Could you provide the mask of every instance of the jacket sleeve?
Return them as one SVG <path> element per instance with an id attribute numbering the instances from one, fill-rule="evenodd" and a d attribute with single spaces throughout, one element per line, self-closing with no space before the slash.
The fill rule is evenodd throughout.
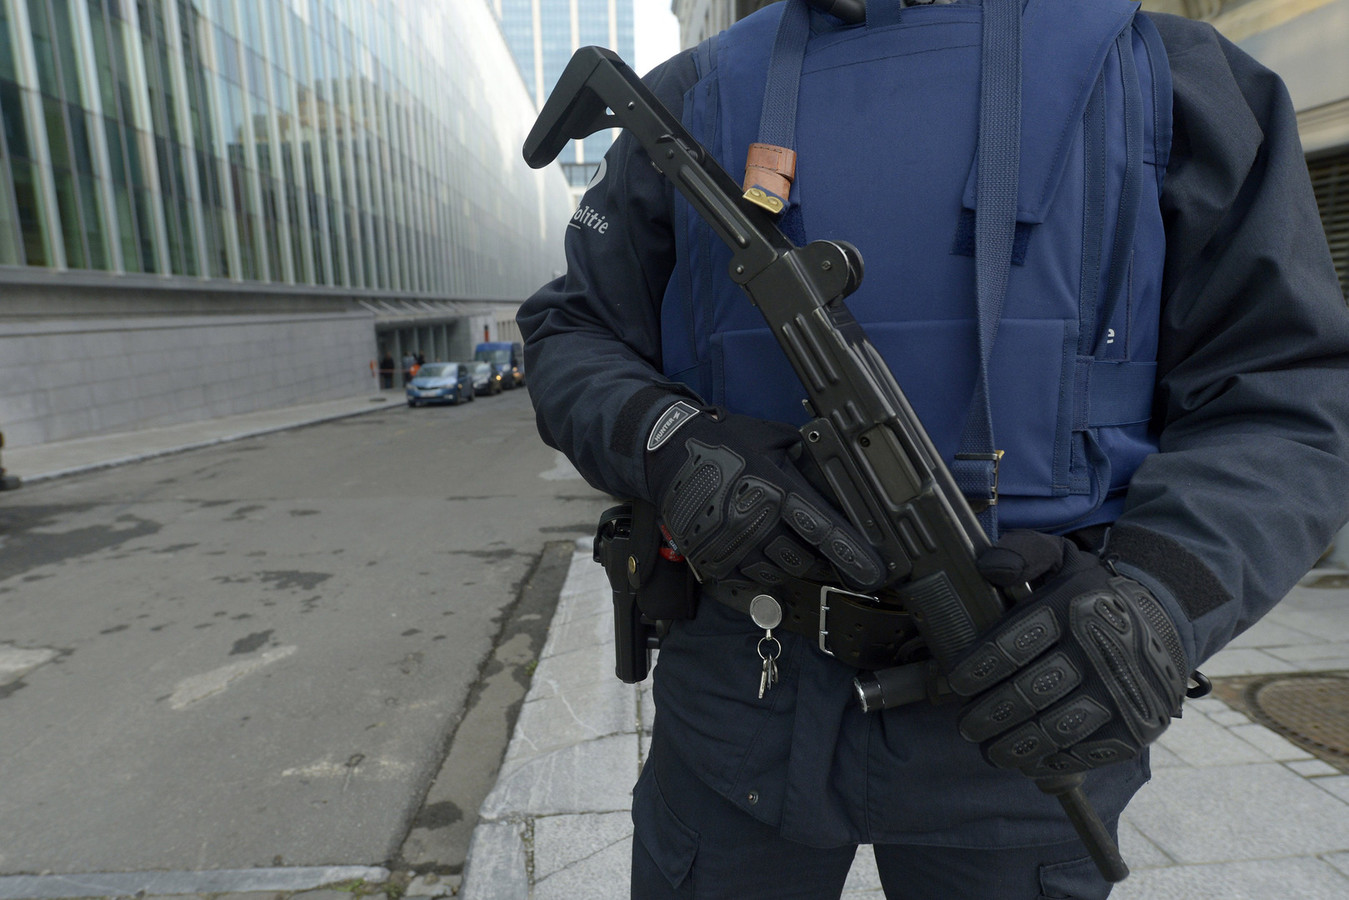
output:
<path id="1" fill-rule="evenodd" d="M 671 223 L 671 189 L 630 133 L 624 130 L 611 148 L 566 231 L 566 274 L 541 288 L 523 304 L 516 318 L 522 331 L 529 387 L 542 440 L 566 455 L 591 485 L 619 496 L 645 497 L 646 489 L 641 442 L 672 394 L 689 394 L 688 389 L 665 379 L 661 373 L 660 305 L 674 265 L 675 247 Z M 696 80 L 692 51 L 686 51 L 654 69 L 643 81 L 678 116 L 682 108 L 684 90 Z"/>
<path id="2" fill-rule="evenodd" d="M 1349 314 L 1334 271 L 1301 148 L 1292 104 L 1281 80 L 1205 25 L 1174 17 L 1154 16 L 1167 47 L 1173 73 L 1175 134 L 1163 201 L 1168 247 L 1163 287 L 1157 397 L 1153 421 L 1160 422 L 1160 452 L 1147 459 L 1129 484 L 1125 511 L 1109 534 L 1106 551 L 1124 572 L 1152 586 L 1177 620 L 1191 665 L 1201 663 L 1270 609 L 1311 568 L 1349 512 Z"/>

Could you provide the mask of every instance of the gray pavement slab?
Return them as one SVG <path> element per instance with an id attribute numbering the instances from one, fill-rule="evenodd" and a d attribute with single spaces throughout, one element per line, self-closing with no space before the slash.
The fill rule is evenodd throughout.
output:
<path id="1" fill-rule="evenodd" d="M 607 736 L 539 754 L 530 753 L 525 757 L 506 758 L 496 786 L 484 802 L 479 815 L 490 820 L 511 818 L 525 811 L 532 817 L 552 815 L 608 812 L 630 808 L 630 792 L 639 770 L 638 741 L 635 733 Z"/>
<path id="2" fill-rule="evenodd" d="M 533 842 L 533 822 L 522 817 L 515 819 L 490 820 L 481 819 L 474 832 L 461 895 L 488 898 L 529 898 L 531 893 L 530 859 Z"/>
<path id="3" fill-rule="evenodd" d="M 533 835 L 533 900 L 573 900 L 580 897 L 592 897 L 601 885 L 627 885 L 631 856 L 632 828 L 629 813 L 623 812 L 546 817 L 535 820 Z"/>
<path id="4" fill-rule="evenodd" d="M 1164 868 L 1137 871 L 1111 893 L 1112 900 L 1271 900 L 1275 898 L 1296 898 L 1300 900 L 1343 900 L 1349 887 L 1345 874 L 1320 859 L 1300 857 L 1284 859 L 1268 859 Z"/>
<path id="5" fill-rule="evenodd" d="M 129 432 L 108 434 L 51 443 L 4 449 L 0 459 L 7 473 L 27 484 L 209 446 L 290 428 L 382 410 L 402 400 L 401 391 L 372 392 L 358 396 L 304 405 L 261 410 L 255 412 Z"/>
<path id="6" fill-rule="evenodd" d="M 1253 764 L 1181 767 L 1158 771 L 1124 815 L 1131 825 L 1170 858 L 1183 865 L 1317 855 L 1349 849 L 1349 813 L 1343 800 L 1317 786 L 1315 778 L 1304 777 L 1279 762 Z"/>

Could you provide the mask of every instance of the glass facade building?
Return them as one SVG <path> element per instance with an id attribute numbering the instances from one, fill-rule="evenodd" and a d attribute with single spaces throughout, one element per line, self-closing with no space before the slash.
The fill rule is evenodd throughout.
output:
<path id="1" fill-rule="evenodd" d="M 370 389 L 372 359 L 412 348 L 436 359 L 462 354 L 483 337 L 510 339 L 517 304 L 563 269 L 563 233 L 574 207 L 563 167 L 529 170 L 520 149 L 538 111 L 503 34 L 493 0 L 0 0 L 0 429 L 14 446 L 346 396 Z"/>
<path id="2" fill-rule="evenodd" d="M 504 132 L 495 91 L 505 72 L 489 50 L 502 42 L 487 14 L 433 0 L 0 0 L 0 102 L 4 123 L 0 157 L 0 265 L 155 274 L 349 288 L 417 295 L 518 298 L 538 278 L 518 258 L 536 245 L 548 180 L 523 169 L 514 132 Z"/>
<path id="3" fill-rule="evenodd" d="M 635 54 L 633 0 L 488 0 L 497 10 L 505 36 L 537 105 L 541 108 L 574 51 L 583 46 L 603 46 L 616 52 L 631 65 Z M 572 143 L 559 157 L 570 184 L 577 190 L 585 186 L 616 136 L 616 132 L 604 131 Z"/>

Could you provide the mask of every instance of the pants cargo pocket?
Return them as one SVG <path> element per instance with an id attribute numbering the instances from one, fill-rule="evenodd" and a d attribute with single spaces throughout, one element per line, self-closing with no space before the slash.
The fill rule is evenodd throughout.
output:
<path id="1" fill-rule="evenodd" d="M 699 835 L 676 817 L 663 796 L 655 776 L 655 766 L 648 760 L 633 791 L 634 855 L 632 897 L 639 898 L 667 896 L 691 898 L 693 894 L 690 874 L 698 848 Z M 642 865 L 640 858 L 643 851 L 667 885 L 653 884 L 649 867 Z"/>
<path id="2" fill-rule="evenodd" d="M 1059 863 L 1044 865 L 1040 868 L 1040 900 L 1105 900 L 1111 889 L 1111 885 L 1103 879 L 1093 861 L 1087 857 Z"/>

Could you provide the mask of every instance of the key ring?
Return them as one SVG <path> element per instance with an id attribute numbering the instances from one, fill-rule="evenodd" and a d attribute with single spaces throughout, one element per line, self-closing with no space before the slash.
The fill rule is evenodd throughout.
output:
<path id="1" fill-rule="evenodd" d="M 781 646 L 777 638 L 770 636 L 766 636 L 759 639 L 756 649 L 759 655 L 764 662 L 777 660 L 781 653 Z M 763 646 L 765 642 L 771 642 L 774 649 L 771 655 L 767 655 L 764 651 Z"/>

